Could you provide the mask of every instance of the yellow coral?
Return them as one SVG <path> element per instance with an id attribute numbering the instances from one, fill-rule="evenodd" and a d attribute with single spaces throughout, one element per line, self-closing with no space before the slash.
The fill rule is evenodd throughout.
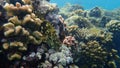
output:
<path id="1" fill-rule="evenodd" d="M 21 55 L 17 53 L 12 54 L 8 55 L 8 59 L 11 60 L 17 59 L 21 59 Z"/>
<path id="2" fill-rule="evenodd" d="M 3 47 L 6 51 L 9 47 L 9 44 L 8 43 L 4 43 L 3 46 Z"/>
<path id="3" fill-rule="evenodd" d="M 22 0 L 22 2 L 24 2 L 26 4 L 31 4 L 31 0 Z"/>
<path id="4" fill-rule="evenodd" d="M 20 6 L 22 5 L 18 2 L 17 1 L 15 6 L 12 4 L 10 4 L 6 3 L 4 7 L 8 12 L 8 15 L 14 16 L 12 15 L 18 15 L 22 13 L 22 12 L 31 13 L 32 11 L 32 6 L 30 5 L 24 5 Z M 21 11 L 21 12 L 20 13 L 20 11 Z"/>
<path id="5" fill-rule="evenodd" d="M 20 26 L 16 26 L 15 29 L 15 34 L 17 35 L 22 32 L 22 27 Z"/>
<path id="6" fill-rule="evenodd" d="M 109 67 L 113 68 L 117 68 L 115 62 L 113 61 L 109 61 L 108 64 Z"/>
<path id="7" fill-rule="evenodd" d="M 14 24 L 15 25 L 20 25 L 21 23 L 21 22 L 18 18 L 17 16 L 12 16 L 14 17 L 11 17 L 8 21 Z"/>

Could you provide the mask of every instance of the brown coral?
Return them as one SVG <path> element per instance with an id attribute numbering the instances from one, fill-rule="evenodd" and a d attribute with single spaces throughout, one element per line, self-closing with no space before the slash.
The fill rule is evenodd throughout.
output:
<path id="1" fill-rule="evenodd" d="M 15 6 L 12 4 L 10 4 L 6 3 L 4 7 L 7 11 L 8 12 L 8 16 L 20 15 L 24 13 L 27 14 L 27 13 L 31 13 L 32 11 L 32 6 L 30 5 L 22 5 L 18 2 L 17 1 Z"/>
<path id="2" fill-rule="evenodd" d="M 72 27 L 70 27 L 72 26 L 68 27 L 68 31 L 70 34 L 68 35 L 71 35 L 75 37 L 77 41 L 78 39 L 79 42 L 84 41 L 96 40 L 104 44 L 112 41 L 113 35 L 112 37 L 112 33 L 108 32 L 107 32 L 104 30 L 103 30 L 100 28 L 95 27 L 91 28 L 87 29 L 89 28 L 81 28 L 81 29 L 76 26 Z M 97 40 L 98 39 L 100 40 Z"/>
<path id="3" fill-rule="evenodd" d="M 26 52 L 27 51 L 29 46 L 27 46 L 31 44 L 34 45 L 39 45 L 43 42 L 48 44 L 54 48 L 55 48 L 59 46 L 59 41 L 56 34 L 53 26 L 48 22 L 40 19 L 33 13 L 32 14 L 32 9 L 31 5 L 22 5 L 21 7 L 21 4 L 17 2 L 15 7 L 13 4 L 8 4 L 8 3 L 3 7 L 7 10 L 8 14 L 12 14 L 12 17 L 9 18 L 8 23 L 4 24 L 3 27 L 3 31 L 5 38 L 1 39 L 6 41 L 1 42 L 4 44 L 2 44 L 3 50 L 6 50 L 8 57 L 9 60 L 13 60 L 17 58 L 17 59 L 21 59 L 22 53 Z M 58 41 L 56 42 L 54 44 L 54 41 Z M 21 13 L 25 13 L 24 15 Z M 58 46 L 56 46 L 57 44 Z"/>
<path id="4" fill-rule="evenodd" d="M 85 44 L 83 43 L 81 43 L 81 50 L 79 54 L 81 54 L 80 61 L 80 62 L 84 64 L 84 65 L 80 65 L 82 66 L 86 65 L 84 66 L 87 66 L 87 68 L 95 68 L 93 67 L 97 68 L 101 68 L 105 66 L 104 65 L 109 67 L 110 66 L 115 67 L 116 65 L 112 63 L 115 63 L 114 60 L 117 60 L 113 57 L 118 54 L 115 54 L 116 50 L 109 51 L 101 45 L 96 41 L 89 41 L 89 42 Z M 113 61 L 110 61 L 112 60 L 107 58 L 112 58 Z"/>

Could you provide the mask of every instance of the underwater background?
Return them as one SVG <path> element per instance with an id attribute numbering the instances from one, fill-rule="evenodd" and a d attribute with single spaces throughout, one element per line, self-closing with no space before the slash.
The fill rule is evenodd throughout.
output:
<path id="1" fill-rule="evenodd" d="M 114 0 L 88 0 L 90 1 L 86 0 L 59 0 L 61 1 L 57 0 L 52 0 L 49 2 L 53 3 L 57 3 L 58 7 L 63 7 L 66 3 L 77 4 L 78 4 L 84 7 L 84 9 L 91 9 L 95 7 L 96 6 L 98 6 L 102 8 L 107 10 L 111 10 L 115 9 L 120 8 L 120 3 L 119 5 L 120 1 L 120 0 L 112 1 Z"/>
<path id="2" fill-rule="evenodd" d="M 120 68 L 120 9 L 119 0 L 115 1 L 109 0 L 93 0 L 87 1 L 89 0 L 0 0 L 0 68 Z"/>

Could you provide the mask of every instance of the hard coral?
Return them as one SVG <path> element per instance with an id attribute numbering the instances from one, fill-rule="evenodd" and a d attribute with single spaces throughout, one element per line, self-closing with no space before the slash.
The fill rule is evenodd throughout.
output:
<path id="1" fill-rule="evenodd" d="M 63 7 L 61 8 L 59 14 L 63 16 L 64 19 L 66 19 L 72 16 L 77 15 L 83 15 L 84 11 L 83 7 L 77 4 L 73 5 L 69 3 L 67 4 Z"/>
<path id="2" fill-rule="evenodd" d="M 102 15 L 102 10 L 98 7 L 93 8 L 91 11 L 90 9 L 89 16 L 92 17 L 101 17 Z"/>
<path id="3" fill-rule="evenodd" d="M 4 7 L 7 11 L 9 17 L 10 16 L 14 16 L 15 15 L 19 17 L 20 15 L 24 15 L 23 16 L 27 14 L 32 12 L 32 6 L 30 5 L 22 5 L 18 2 L 17 1 L 15 6 L 12 4 L 10 4 L 6 3 Z"/>
<path id="4" fill-rule="evenodd" d="M 77 43 L 74 37 L 70 36 L 66 36 L 64 40 L 63 39 L 63 44 L 68 45 L 66 46 L 70 46 L 75 45 L 76 47 Z"/>
<path id="5" fill-rule="evenodd" d="M 61 41 L 63 40 L 65 35 L 65 31 L 64 20 L 61 15 L 58 14 L 59 9 L 58 8 L 56 4 L 54 3 L 49 3 L 48 0 L 32 0 L 32 3 L 34 10 L 33 12 L 38 15 L 39 18 L 44 19 L 50 22 L 54 27 L 56 31 L 57 36 L 58 36 Z"/>
<path id="6" fill-rule="evenodd" d="M 57 5 L 56 7 L 56 4 L 52 4 L 50 3 L 46 0 L 33 0 L 32 3 L 34 10 L 34 11 L 36 14 L 45 16 L 46 14 L 56 9 Z"/>
<path id="7" fill-rule="evenodd" d="M 66 19 L 65 21 L 68 27 L 69 26 L 74 25 L 78 25 L 80 29 L 81 28 L 88 28 L 93 27 L 93 23 L 92 25 L 89 20 L 86 18 L 81 16 L 75 15 L 73 16 L 72 16 Z"/>
<path id="8" fill-rule="evenodd" d="M 100 43 L 105 44 L 112 41 L 113 36 L 111 35 L 113 34 L 104 30 L 102 30 L 99 28 L 94 27 L 92 28 L 86 29 L 88 28 L 83 28 L 81 29 L 77 27 L 73 28 L 74 27 L 69 27 L 68 29 L 69 35 L 71 35 L 75 37 L 77 41 L 81 42 L 82 41 L 87 42 L 85 41 L 96 40 L 100 42 Z"/>
<path id="9" fill-rule="evenodd" d="M 37 17 L 33 12 L 32 14 L 32 10 L 31 5 L 22 5 L 21 7 L 21 4 L 17 2 L 16 5 L 16 6 L 7 3 L 4 8 L 5 8 L 8 13 L 12 13 L 12 17 L 9 18 L 8 23 L 4 24 L 3 27 L 4 38 L 2 38 L 2 44 L 3 50 L 5 50 L 7 55 L 9 55 L 10 60 L 15 60 L 16 56 L 16 52 L 21 56 L 23 55 L 23 53 L 27 52 L 29 47 L 28 45 L 32 44 L 33 45 L 39 45 L 43 42 L 48 44 L 52 47 L 54 48 L 58 48 L 59 46 L 59 41 L 56 34 L 53 26 L 48 22 L 44 20 L 42 20 L 38 18 Z M 21 15 L 21 13 L 26 13 L 23 15 Z M 56 42 L 54 44 L 54 41 L 58 41 Z M 21 59 L 21 57 L 20 57 L 17 59 Z M 30 12 L 29 10 L 30 8 Z"/>
<path id="10" fill-rule="evenodd" d="M 115 54 L 115 52 L 110 51 L 102 46 L 103 45 L 98 44 L 100 43 L 96 41 L 90 41 L 86 43 L 87 44 L 83 43 L 79 44 L 82 45 L 79 47 L 81 47 L 80 51 L 79 55 L 80 53 L 79 61 L 78 61 L 81 68 L 85 68 L 83 67 L 86 66 L 86 68 L 95 68 L 93 67 L 97 68 L 101 68 L 104 67 L 102 68 L 111 66 L 115 67 L 117 65 L 113 65 L 111 62 L 111 59 L 114 64 L 114 60 L 117 60 L 113 57 L 118 54 Z M 110 65 L 108 64 L 111 63 Z"/>
<path id="11" fill-rule="evenodd" d="M 57 64 L 55 65 L 61 64 L 62 66 L 69 67 L 69 65 L 67 65 L 73 63 L 73 60 L 72 55 L 70 51 L 67 47 L 63 45 L 62 47 L 61 45 L 60 52 L 57 52 L 50 55 L 49 59 L 52 63 L 53 61 L 53 64 Z"/>
<path id="12" fill-rule="evenodd" d="M 115 31 L 119 32 L 120 30 L 120 21 L 116 20 L 112 20 L 106 24 L 107 29 L 112 32 L 117 32 Z"/>

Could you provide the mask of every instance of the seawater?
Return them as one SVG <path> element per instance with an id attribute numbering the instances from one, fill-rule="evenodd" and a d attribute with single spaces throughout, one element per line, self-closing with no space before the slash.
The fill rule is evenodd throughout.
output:
<path id="1" fill-rule="evenodd" d="M 120 0 L 51 0 L 52 3 L 58 3 L 56 4 L 60 7 L 63 7 L 66 3 L 77 4 L 81 5 L 82 6 L 86 9 L 90 9 L 96 6 L 98 6 L 104 9 L 111 10 L 118 8 L 120 8 Z"/>

